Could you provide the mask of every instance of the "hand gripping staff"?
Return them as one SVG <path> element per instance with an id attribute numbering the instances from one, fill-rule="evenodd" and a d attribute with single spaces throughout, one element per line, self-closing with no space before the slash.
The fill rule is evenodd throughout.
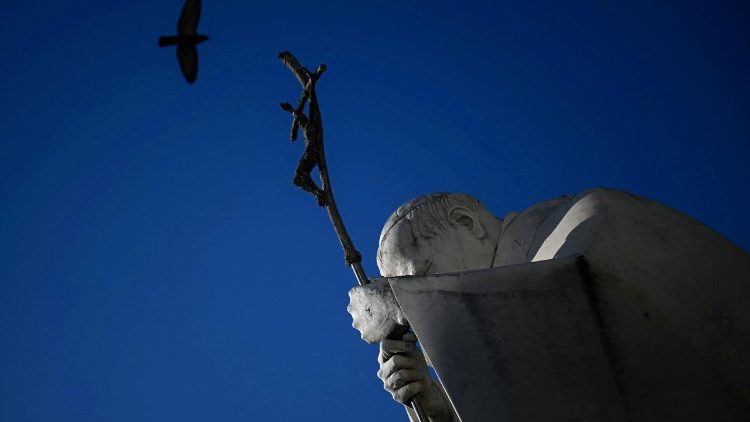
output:
<path id="1" fill-rule="evenodd" d="M 316 83 L 327 69 L 323 63 L 313 72 L 300 65 L 296 58 L 290 52 L 281 52 L 279 58 L 295 76 L 303 88 L 300 98 L 296 107 L 289 103 L 281 103 L 281 108 L 291 114 L 293 118 L 290 137 L 291 141 L 296 141 L 300 126 L 303 132 L 305 145 L 303 154 L 299 161 L 293 181 L 295 185 L 312 194 L 316 199 L 319 206 L 325 207 L 344 252 L 346 265 L 351 267 L 360 286 L 369 283 L 361 264 L 361 254 L 356 249 L 346 229 L 341 216 L 336 205 L 326 163 L 324 150 L 322 120 L 315 89 Z M 419 422 L 428 422 L 428 419 L 419 401 L 419 397 L 415 396 L 410 403 L 417 415 Z M 408 327 L 398 327 L 388 338 L 399 339 L 408 331 Z M 311 173 L 316 165 L 319 170 L 321 184 L 320 188 L 312 178 Z M 304 109 L 309 103 L 308 114 L 304 114 Z"/>

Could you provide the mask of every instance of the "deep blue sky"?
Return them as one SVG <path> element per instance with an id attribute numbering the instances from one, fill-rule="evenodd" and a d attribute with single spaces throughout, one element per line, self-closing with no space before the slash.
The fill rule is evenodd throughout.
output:
<path id="1" fill-rule="evenodd" d="M 326 132 L 328 158 L 338 202 L 369 273 L 375 274 L 374 254 L 381 225 L 396 206 L 414 196 L 431 191 L 464 191 L 474 194 L 499 215 L 566 193 L 602 185 L 639 193 L 686 212 L 750 250 L 750 83 L 750 5 L 747 1 L 603 2 L 364 2 L 204 2 L 201 30 L 212 38 L 200 48 L 201 66 L 197 83 L 189 87 L 178 72 L 174 51 L 156 48 L 157 36 L 174 30 L 181 1 L 46 1 L 5 3 L 0 18 L 0 73 L 3 83 L 0 112 L 0 421 L 148 421 L 347 420 L 369 421 L 398 420 L 404 415 L 376 379 L 376 348 L 360 341 L 345 310 L 348 289 L 354 284 L 324 212 L 290 183 L 302 146 L 287 142 L 289 117 L 278 109 L 278 102 L 297 100 L 298 83 L 276 59 L 278 51 L 291 50 L 310 68 L 324 61 L 330 68 L 319 85 Z"/>

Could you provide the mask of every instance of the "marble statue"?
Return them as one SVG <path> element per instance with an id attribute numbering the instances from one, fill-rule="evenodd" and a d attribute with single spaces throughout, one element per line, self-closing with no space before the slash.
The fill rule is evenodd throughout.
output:
<path id="1" fill-rule="evenodd" d="M 502 219 L 495 217 L 477 199 L 465 194 L 440 193 L 421 196 L 399 207 L 387 221 L 380 235 L 377 262 L 383 278 L 351 290 L 349 309 L 355 327 L 367 343 L 380 342 L 378 377 L 397 402 L 406 403 L 417 394 L 431 421 L 539 421 L 596 420 L 619 421 L 682 420 L 750 420 L 750 286 L 750 256 L 723 237 L 689 217 L 656 202 L 619 191 L 599 188 L 546 201 L 519 213 L 509 213 Z M 396 326 L 409 323 L 414 330 L 399 341 L 386 338 Z M 427 365 L 434 366 L 439 380 L 430 378 Z"/>

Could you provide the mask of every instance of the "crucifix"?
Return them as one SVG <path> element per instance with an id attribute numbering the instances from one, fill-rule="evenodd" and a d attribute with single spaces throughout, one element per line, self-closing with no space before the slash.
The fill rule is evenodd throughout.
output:
<path id="1" fill-rule="evenodd" d="M 316 92 L 316 84 L 327 68 L 323 63 L 313 72 L 302 66 L 290 52 L 281 52 L 278 57 L 294 75 L 302 87 L 302 92 L 296 107 L 287 102 L 281 103 L 281 108 L 292 115 L 292 121 L 290 137 L 291 141 L 296 141 L 300 127 L 302 128 L 305 147 L 303 154 L 299 161 L 293 181 L 295 185 L 314 196 L 319 206 L 326 208 L 330 219 L 341 245 L 345 256 L 345 262 L 352 270 L 360 286 L 370 283 L 361 265 L 361 255 L 355 247 L 346 229 L 342 218 L 338 210 L 334 197 L 325 157 L 322 120 Z M 428 419 L 419 401 L 419 396 L 415 396 L 410 403 L 420 422 L 427 422 Z M 388 337 L 392 339 L 400 339 L 409 330 L 409 326 L 398 326 Z M 311 175 L 315 167 L 319 169 L 320 187 L 316 184 Z M 309 111 L 305 115 L 306 105 Z"/>

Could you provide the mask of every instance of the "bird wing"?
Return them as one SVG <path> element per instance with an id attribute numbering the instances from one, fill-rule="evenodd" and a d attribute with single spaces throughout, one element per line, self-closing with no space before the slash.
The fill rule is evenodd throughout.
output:
<path id="1" fill-rule="evenodd" d="M 186 0 L 183 7 L 178 23 L 177 28 L 178 34 L 183 35 L 195 34 L 196 32 L 200 17 L 201 11 L 201 0 Z"/>
<path id="2" fill-rule="evenodd" d="M 177 55 L 181 71 L 187 82 L 191 84 L 196 80 L 198 71 L 198 55 L 196 45 L 189 45 L 179 44 L 177 47 Z"/>

